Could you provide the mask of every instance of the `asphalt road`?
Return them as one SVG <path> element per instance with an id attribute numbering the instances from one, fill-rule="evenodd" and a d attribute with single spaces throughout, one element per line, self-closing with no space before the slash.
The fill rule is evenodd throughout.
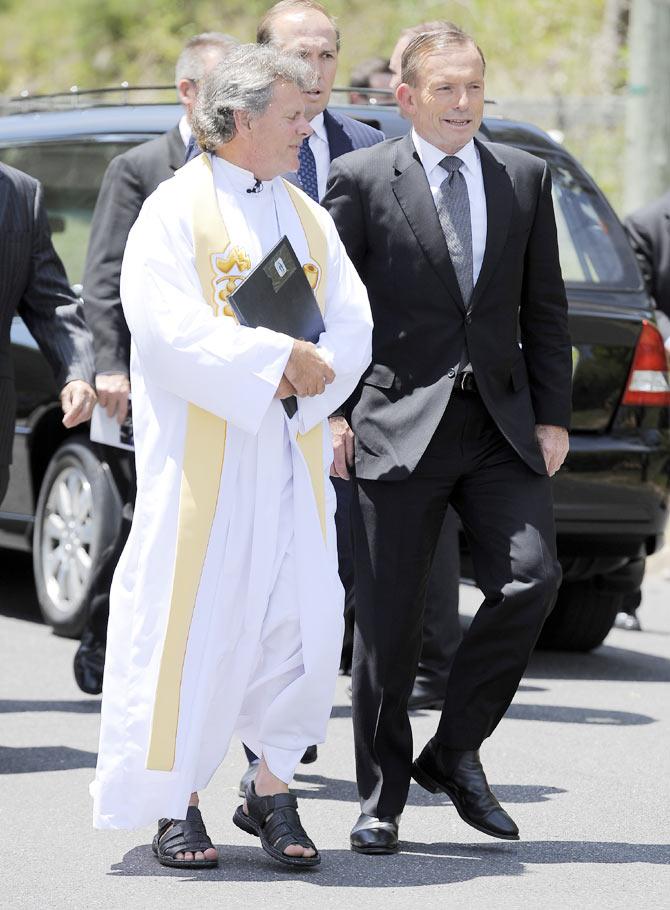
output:
<path id="1" fill-rule="evenodd" d="M 91 829 L 91 803 L 86 789 L 94 771 L 100 700 L 82 695 L 74 684 L 70 668 L 76 643 L 53 636 L 39 621 L 26 558 L 0 552 L 0 851 L 0 907 L 19 910 L 189 908 L 266 906 L 275 910 L 302 908 L 466 908 L 663 909 L 670 906 L 669 785 L 670 579 L 660 568 L 644 582 L 643 633 L 613 631 L 594 655 L 536 654 L 505 720 L 481 751 L 493 788 L 521 827 L 520 843 L 497 842 L 463 825 L 446 798 L 432 796 L 413 784 L 401 827 L 402 852 L 397 856 L 365 857 L 348 851 L 348 830 L 357 814 L 350 712 L 344 679 L 340 680 L 327 743 L 320 750 L 318 764 L 302 767 L 295 781 L 303 821 L 324 855 L 320 869 L 297 875 L 276 866 L 230 820 L 238 800 L 237 782 L 244 766 L 241 750 L 234 746 L 201 801 L 207 825 L 221 852 L 219 869 L 188 875 L 158 866 L 150 851 L 153 830 L 101 832 Z M 412 717 L 417 752 L 435 728 L 437 713 L 425 710 Z M 462 588 L 464 613 L 473 610 L 477 592 Z"/>

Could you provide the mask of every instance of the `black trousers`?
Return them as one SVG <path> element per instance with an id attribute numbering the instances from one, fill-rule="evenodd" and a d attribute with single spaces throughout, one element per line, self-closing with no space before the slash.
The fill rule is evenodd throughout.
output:
<path id="1" fill-rule="evenodd" d="M 422 614 L 429 571 L 448 504 L 452 505 L 460 516 L 472 555 L 476 579 L 485 599 L 454 656 L 436 739 L 451 749 L 475 749 L 494 730 L 512 700 L 545 619 L 553 605 L 560 580 L 549 477 L 533 473 L 501 435 L 476 392 L 455 392 L 427 449 L 411 477 L 398 483 L 357 479 L 352 512 L 354 534 L 356 607 L 352 685 L 357 778 L 363 812 L 376 816 L 395 816 L 403 811 L 409 787 L 413 743 L 407 708 L 422 644 Z"/>
<path id="2" fill-rule="evenodd" d="M 111 471 L 123 505 L 121 522 L 116 539 L 109 542 L 107 547 L 100 555 L 91 583 L 91 595 L 85 628 L 82 634 L 82 643 L 98 646 L 106 645 L 108 619 L 109 619 L 109 595 L 113 575 L 129 534 L 131 526 L 136 492 L 136 477 L 134 453 L 99 443 L 96 447 L 96 453 L 100 459 L 106 461 Z"/>
<path id="3" fill-rule="evenodd" d="M 426 590 L 422 645 L 417 675 L 427 689 L 436 693 L 444 691 L 454 656 L 461 639 L 459 616 L 459 594 L 460 560 L 457 516 L 452 508 L 448 508 L 438 540 Z M 351 509 L 355 482 L 331 477 L 337 496 L 336 524 L 338 556 L 338 570 L 345 594 L 344 615 L 345 627 L 340 670 L 348 672 L 352 666 L 355 616 L 355 577 Z"/>
<path id="4" fill-rule="evenodd" d="M 0 505 L 1 505 L 7 490 L 9 479 L 9 465 L 0 465 Z"/>

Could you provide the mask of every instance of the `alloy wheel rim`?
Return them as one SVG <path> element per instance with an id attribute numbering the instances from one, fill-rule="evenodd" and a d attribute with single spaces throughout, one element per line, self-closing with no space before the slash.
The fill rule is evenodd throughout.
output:
<path id="1" fill-rule="evenodd" d="M 68 615 L 76 611 L 86 590 L 92 565 L 90 554 L 93 524 L 93 499 L 90 483 L 81 469 L 75 466 L 67 466 L 57 474 L 48 495 L 42 528 L 41 552 L 44 583 L 50 601 L 58 611 Z"/>

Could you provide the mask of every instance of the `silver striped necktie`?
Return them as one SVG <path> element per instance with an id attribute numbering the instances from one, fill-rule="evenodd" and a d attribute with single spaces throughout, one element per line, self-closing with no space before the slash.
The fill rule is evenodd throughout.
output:
<path id="1" fill-rule="evenodd" d="M 460 170 L 464 162 L 456 156 L 447 156 L 440 161 L 440 167 L 449 172 L 441 184 L 436 203 L 438 216 L 465 305 L 469 304 L 473 289 L 473 266 L 472 235 L 469 197 L 465 178 Z"/>

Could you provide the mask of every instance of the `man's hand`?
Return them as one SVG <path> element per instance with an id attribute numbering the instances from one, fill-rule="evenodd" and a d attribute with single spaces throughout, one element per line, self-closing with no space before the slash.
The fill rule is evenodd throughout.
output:
<path id="1" fill-rule="evenodd" d="M 349 470 L 354 464 L 354 435 L 345 418 L 341 416 L 329 418 L 334 454 L 334 460 L 330 470 L 330 475 L 346 480 L 351 479 Z"/>
<path id="2" fill-rule="evenodd" d="M 67 428 L 71 428 L 90 419 L 96 400 L 96 393 L 90 384 L 82 380 L 72 380 L 63 387 L 59 396 L 64 416 L 62 423 Z"/>
<path id="3" fill-rule="evenodd" d="M 301 397 L 312 397 L 323 393 L 326 385 L 331 383 L 335 377 L 335 373 L 327 363 L 323 360 L 314 344 L 296 339 L 285 369 L 284 374 L 295 390 L 295 394 Z"/>
<path id="4" fill-rule="evenodd" d="M 569 451 L 569 439 L 568 432 L 565 428 L 551 425 L 536 425 L 535 429 L 536 437 L 544 458 L 548 476 L 553 476 L 561 467 Z"/>
<path id="5" fill-rule="evenodd" d="M 106 409 L 107 415 L 111 418 L 115 416 L 119 425 L 123 424 L 127 415 L 130 390 L 130 383 L 128 377 L 122 373 L 111 373 L 109 374 L 97 374 L 95 381 L 99 404 Z"/>
<path id="6" fill-rule="evenodd" d="M 292 384 L 288 380 L 285 375 L 283 375 L 277 388 L 274 397 L 280 399 L 285 399 L 296 395 L 296 391 Z"/>

